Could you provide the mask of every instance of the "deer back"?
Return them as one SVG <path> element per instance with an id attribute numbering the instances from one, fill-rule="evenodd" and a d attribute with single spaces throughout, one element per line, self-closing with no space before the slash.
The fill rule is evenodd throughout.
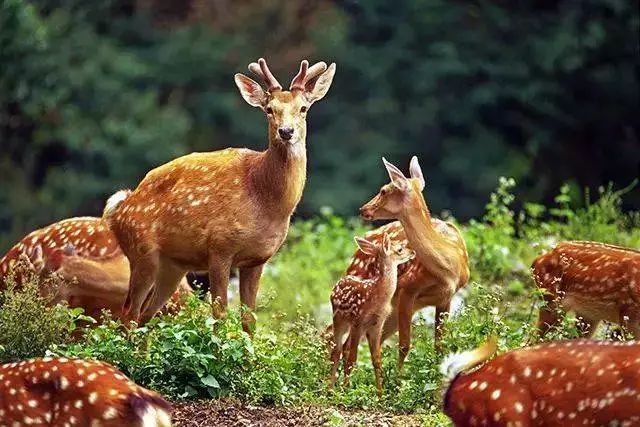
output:
<path id="1" fill-rule="evenodd" d="M 617 246 L 593 242 L 561 242 L 552 250 L 536 258 L 532 265 L 533 276 L 537 286 L 548 291 L 551 295 L 555 295 L 559 292 L 582 296 L 585 300 L 602 301 L 610 301 L 622 304 L 640 304 L 640 252 L 630 249 Z"/>
<path id="2" fill-rule="evenodd" d="M 43 358 L 0 365 L 0 425 L 68 425 L 91 426 L 99 425 L 104 427 L 152 425 L 159 426 L 170 426 L 170 405 L 159 395 L 135 384 L 114 367 L 102 362 L 61 358 Z"/>
<path id="3" fill-rule="evenodd" d="M 472 373 L 460 373 L 452 378 L 444 397 L 444 410 L 458 426 L 505 425 L 555 426 L 570 425 L 611 425 L 612 420 L 617 420 L 619 425 L 638 425 L 640 421 L 640 342 L 625 343 L 587 340 L 568 341 L 547 343 L 512 351 L 499 356 Z"/>

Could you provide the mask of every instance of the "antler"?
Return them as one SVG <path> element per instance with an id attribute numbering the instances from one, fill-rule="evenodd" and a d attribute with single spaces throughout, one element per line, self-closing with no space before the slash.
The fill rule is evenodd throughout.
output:
<path id="1" fill-rule="evenodd" d="M 270 71 L 264 58 L 259 58 L 257 63 L 254 62 L 250 63 L 248 67 L 251 72 L 262 78 L 262 79 L 267 86 L 269 92 L 277 91 L 283 88 Z"/>
<path id="2" fill-rule="evenodd" d="M 327 70 L 327 66 L 325 62 L 319 62 L 310 67 L 309 66 L 309 62 L 306 60 L 302 60 L 300 66 L 300 68 L 298 73 L 293 79 L 290 85 L 290 90 L 302 90 L 304 91 L 307 84 L 314 81 L 314 79 Z"/>

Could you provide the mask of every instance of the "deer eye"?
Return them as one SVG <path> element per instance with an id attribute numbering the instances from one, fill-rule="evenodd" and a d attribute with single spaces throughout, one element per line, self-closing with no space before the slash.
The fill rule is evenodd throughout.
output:
<path id="1" fill-rule="evenodd" d="M 306 106 L 302 106 L 300 109 L 300 112 L 303 113 L 307 112 L 307 108 L 308 109 Z"/>
<path id="2" fill-rule="evenodd" d="M 273 113 L 273 109 L 271 107 L 267 107 L 265 110 L 268 115 L 274 114 Z"/>

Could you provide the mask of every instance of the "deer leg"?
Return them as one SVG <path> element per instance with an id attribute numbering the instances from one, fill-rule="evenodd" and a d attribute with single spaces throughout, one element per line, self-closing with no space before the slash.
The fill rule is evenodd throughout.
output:
<path id="1" fill-rule="evenodd" d="M 217 318 L 221 318 L 225 316 L 226 309 L 228 302 L 228 294 L 227 296 L 231 265 L 231 260 L 222 258 L 212 258 L 209 263 L 209 272 L 210 290 L 212 297 L 213 316 Z"/>
<path id="2" fill-rule="evenodd" d="M 155 290 L 153 298 L 148 305 L 142 312 L 142 323 L 146 322 L 152 318 L 170 299 L 176 290 L 185 273 L 185 271 L 169 261 L 163 261 L 161 263 L 154 288 Z"/>
<path id="3" fill-rule="evenodd" d="M 239 281 L 241 303 L 250 310 L 243 312 L 242 323 L 244 332 L 253 333 L 255 322 L 254 312 L 256 308 L 256 300 L 261 276 L 264 264 L 258 265 L 260 266 L 240 268 Z"/>
<path id="4" fill-rule="evenodd" d="M 385 320 L 384 323 L 381 334 L 381 342 L 383 342 L 396 332 L 398 329 L 398 321 L 397 304 L 392 304 L 392 310 Z"/>
<path id="5" fill-rule="evenodd" d="M 559 323 L 560 319 L 557 313 L 558 307 L 556 302 L 551 298 L 545 297 L 545 305 L 540 308 L 539 313 L 538 320 L 537 324 L 540 337 L 544 337 L 551 329 Z"/>
<path id="6" fill-rule="evenodd" d="M 371 327 L 367 333 L 367 337 L 371 355 L 372 364 L 373 364 L 378 397 L 382 397 L 383 388 L 382 387 L 382 373 L 381 350 L 382 322 L 382 320 Z"/>
<path id="7" fill-rule="evenodd" d="M 143 305 L 153 291 L 153 287 L 158 270 L 158 258 L 157 253 L 153 252 L 137 258 L 135 263 L 131 262 L 131 273 L 128 294 L 123 307 L 123 317 L 128 320 L 138 321 L 139 320 Z"/>
<path id="8" fill-rule="evenodd" d="M 353 367 L 357 360 L 357 355 L 359 342 L 362 335 L 362 330 L 360 326 L 353 325 L 351 328 L 348 340 L 347 347 L 346 358 L 344 358 L 344 375 L 343 386 L 348 387 L 349 383 L 349 379 L 350 373 Z"/>
<path id="9" fill-rule="evenodd" d="M 435 311 L 434 336 L 434 340 L 435 348 L 438 353 L 442 353 L 442 348 L 441 343 L 443 332 L 443 322 L 449 313 L 450 307 L 450 300 L 445 305 L 437 306 Z"/>
<path id="10" fill-rule="evenodd" d="M 399 291 L 397 308 L 399 337 L 399 346 L 398 369 L 401 372 L 403 368 L 404 362 L 408 353 L 410 348 L 411 332 L 411 323 L 413 312 L 412 308 L 414 304 L 415 295 L 409 293 L 404 291 Z"/>
<path id="11" fill-rule="evenodd" d="M 337 316 L 334 316 L 333 323 L 333 347 L 331 350 L 331 362 L 332 364 L 330 378 L 330 388 L 334 388 L 337 376 L 337 371 L 340 360 L 344 342 L 344 335 L 347 329 L 347 324 L 342 319 L 338 319 Z"/>

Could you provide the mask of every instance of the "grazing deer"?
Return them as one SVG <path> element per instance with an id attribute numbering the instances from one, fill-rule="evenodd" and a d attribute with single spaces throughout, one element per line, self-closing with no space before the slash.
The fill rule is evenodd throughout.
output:
<path id="1" fill-rule="evenodd" d="M 449 312 L 451 301 L 457 290 L 466 285 L 469 279 L 468 257 L 464 239 L 454 224 L 439 222 L 432 219 L 422 193 L 424 186 L 424 177 L 415 155 L 410 162 L 411 178 L 406 178 L 401 171 L 382 158 L 392 183 L 384 185 L 376 196 L 360 209 L 361 216 L 366 220 L 387 219 L 398 219 L 402 226 L 402 232 L 396 222 L 386 226 L 396 230 L 395 238 L 408 241 L 409 247 L 416 252 L 415 260 L 400 271 L 401 277 L 395 299 L 396 318 L 388 319 L 389 326 L 385 326 L 386 336 L 394 331 L 396 327 L 399 331 L 399 366 L 401 370 L 410 347 L 412 314 L 417 310 L 426 306 L 436 306 L 435 327 L 435 341 L 438 348 L 442 332 L 441 327 L 442 318 Z"/>
<path id="2" fill-rule="evenodd" d="M 111 365 L 102 362 L 76 359 L 56 358 L 43 358 L 0 365 L 0 425 L 5 426 L 45 425 L 50 426 L 137 427 L 171 427 L 170 404 L 159 395 L 136 384 Z"/>
<path id="3" fill-rule="evenodd" d="M 117 244 L 115 237 L 107 225 L 101 218 L 88 217 L 66 219 L 30 233 L 10 249 L 5 256 L 0 259 L 0 290 L 3 282 L 2 277 L 6 276 L 20 258 L 26 260 L 28 270 L 37 275 L 44 275 L 55 273 L 63 279 L 61 287 L 53 290 L 41 289 L 43 295 L 53 291 L 52 303 L 66 301 L 70 307 L 82 307 L 87 314 L 98 319 L 103 309 L 109 309 L 114 317 L 120 317 L 122 306 L 128 293 L 129 279 L 129 263 Z M 183 295 L 191 293 L 191 288 L 183 277 L 178 290 L 173 294 L 170 304 L 162 311 L 171 312 L 179 308 Z M 24 271 L 17 269 L 15 279 L 17 284 L 22 284 Z"/>
<path id="4" fill-rule="evenodd" d="M 248 68 L 263 79 L 267 87 L 266 91 L 256 82 L 241 74 L 235 74 L 235 82 L 246 102 L 264 111 L 268 122 L 269 148 L 263 152 L 234 148 L 208 153 L 195 153 L 178 158 L 149 172 L 134 191 L 120 191 L 109 199 L 104 214 L 131 263 L 130 289 L 124 309 L 132 320 L 152 315 L 163 305 L 175 289 L 180 278 L 189 270 L 208 271 L 213 295 L 223 310 L 227 304 L 227 290 L 231 268 L 239 267 L 241 303 L 254 310 L 256 305 L 256 297 L 263 266 L 279 248 L 286 237 L 291 216 L 302 195 L 306 177 L 306 115 L 311 104 L 323 98 L 328 91 L 335 72 L 335 63 L 328 67 L 322 62 L 309 67 L 307 61 L 302 61 L 299 72 L 293 80 L 288 91 L 284 90 L 270 72 L 263 58 Z M 248 332 L 254 321 L 253 314 L 243 317 L 243 327 Z"/>
<path id="5" fill-rule="evenodd" d="M 558 309 L 574 312 L 581 319 L 580 328 L 583 336 L 591 336 L 600 321 L 605 320 L 620 324 L 624 329 L 632 332 L 636 339 L 640 339 L 640 251 L 594 242 L 571 241 L 560 243 L 552 250 L 536 258 L 532 265 L 533 276 L 537 286 L 545 291 L 544 297 L 546 305 L 540 309 L 538 325 L 542 335 L 559 322 Z"/>
<path id="6" fill-rule="evenodd" d="M 604 426 L 640 426 L 640 342 L 619 342 L 584 340 L 553 342 L 507 352 L 497 357 L 471 373 L 463 372 L 484 362 L 496 351 L 495 339 L 475 350 L 447 357 L 440 367 L 445 376 L 444 387 L 444 411 L 453 421 L 455 426 L 488 426 L 555 427 L 591 425 Z"/>
<path id="7" fill-rule="evenodd" d="M 357 359 L 358 346 L 361 338 L 365 333 L 369 344 L 375 374 L 378 396 L 382 394 L 381 342 L 383 325 L 391 310 L 391 301 L 397 285 L 397 266 L 415 257 L 415 253 L 400 245 L 392 246 L 391 239 L 385 233 L 380 246 L 358 237 L 354 238 L 360 250 L 375 260 L 376 273 L 374 278 L 363 280 L 356 276 L 346 276 L 340 279 L 333 290 L 331 297 L 333 312 L 333 324 L 334 344 L 331 355 L 332 366 L 331 375 L 331 388 L 335 384 L 338 365 L 343 348 L 345 334 L 349 333 L 344 354 L 344 384 L 348 384 L 350 372 Z"/>

